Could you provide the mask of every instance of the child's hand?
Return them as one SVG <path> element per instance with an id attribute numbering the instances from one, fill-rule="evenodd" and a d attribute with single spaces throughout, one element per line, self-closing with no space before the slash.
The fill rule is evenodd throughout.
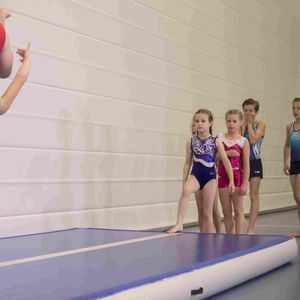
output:
<path id="1" fill-rule="evenodd" d="M 246 195 L 247 191 L 247 184 L 243 185 L 241 185 L 240 188 L 240 195 Z"/>
<path id="2" fill-rule="evenodd" d="M 253 126 L 251 125 L 254 123 L 255 117 L 253 115 L 249 114 L 247 117 L 248 126 L 249 125 Z"/>
<path id="3" fill-rule="evenodd" d="M 23 64 L 25 60 L 30 60 L 30 50 L 31 44 L 29 41 L 26 49 L 20 49 L 20 48 L 16 51 L 21 57 L 20 61 L 21 61 Z"/>
<path id="4" fill-rule="evenodd" d="M 289 165 L 284 165 L 283 171 L 285 175 L 289 176 L 290 174 L 289 170 L 289 168 L 290 170 Z"/>
<path id="5" fill-rule="evenodd" d="M 235 187 L 233 182 L 230 182 L 228 187 L 229 193 L 229 194 L 233 194 L 235 190 Z"/>
<path id="6" fill-rule="evenodd" d="M 239 157 L 240 155 L 240 153 L 236 150 L 233 149 L 226 151 L 227 156 L 230 157 Z"/>
<path id="7" fill-rule="evenodd" d="M 19 69 L 16 75 L 20 76 L 25 78 L 25 80 L 27 79 L 30 69 L 31 60 L 30 55 L 30 50 L 31 44 L 29 41 L 26 49 L 18 49 L 16 53 L 20 55 L 20 60 L 22 64 Z"/>

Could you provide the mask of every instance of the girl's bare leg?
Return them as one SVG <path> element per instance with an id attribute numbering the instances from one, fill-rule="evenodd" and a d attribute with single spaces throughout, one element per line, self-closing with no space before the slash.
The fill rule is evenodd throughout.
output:
<path id="1" fill-rule="evenodd" d="M 203 208 L 202 193 L 200 189 L 199 191 L 195 192 L 195 197 L 197 205 L 198 211 L 198 221 L 200 232 L 203 232 L 204 228 L 204 217 Z M 215 228 L 216 233 L 220 233 L 221 231 L 221 219 L 219 210 L 218 205 L 218 191 L 216 190 L 213 207 L 213 221 Z"/>
<path id="2" fill-rule="evenodd" d="M 297 175 L 292 175 L 290 176 L 290 180 L 294 196 L 295 201 L 296 201 L 298 213 L 299 219 L 299 224 L 300 222 L 300 188 L 299 190 L 300 182 L 300 174 L 295 174 Z M 291 236 L 298 237 L 300 237 L 300 228 L 299 231 L 296 232 L 291 234 Z M 298 190 L 297 188 L 298 186 Z"/>
<path id="3" fill-rule="evenodd" d="M 234 208 L 235 220 L 235 233 L 240 234 L 244 233 L 245 225 L 244 209 L 243 204 L 243 197 L 239 192 L 239 188 L 236 188 L 236 189 L 233 195 L 232 194 L 232 199 Z"/>
<path id="4" fill-rule="evenodd" d="M 191 175 L 185 183 L 179 200 L 178 209 L 177 220 L 176 225 L 167 231 L 167 233 L 174 233 L 179 232 L 183 230 L 183 221 L 188 205 L 190 195 L 200 189 L 200 187 L 199 183 L 196 178 L 192 175 Z"/>
<path id="5" fill-rule="evenodd" d="M 218 190 L 216 187 L 216 192 L 214 200 L 213 209 L 213 221 L 215 228 L 216 233 L 220 233 L 221 231 L 221 219 L 219 210 L 218 205 Z"/>
<path id="6" fill-rule="evenodd" d="M 203 232 L 204 228 L 204 222 L 203 205 L 202 196 L 202 192 L 203 191 L 199 190 L 194 193 L 197 205 L 198 211 L 198 223 L 200 231 L 201 232 Z"/>
<path id="7" fill-rule="evenodd" d="M 219 195 L 223 212 L 224 217 L 224 221 L 226 233 L 234 233 L 234 226 L 232 214 L 232 203 L 228 188 L 219 188 Z"/>
<path id="8" fill-rule="evenodd" d="M 249 222 L 247 230 L 248 235 L 249 234 L 253 234 L 254 230 L 254 227 L 258 213 L 259 209 L 259 191 L 261 178 L 259 177 L 252 177 L 254 178 L 250 178 L 250 198 L 251 202 L 250 213 Z"/>
<path id="9" fill-rule="evenodd" d="M 211 233 L 212 232 L 213 224 L 213 215 L 212 217 L 213 205 L 215 196 L 216 188 L 216 179 L 213 179 L 206 183 L 202 190 L 203 207 L 204 215 L 204 225 L 203 232 Z"/>

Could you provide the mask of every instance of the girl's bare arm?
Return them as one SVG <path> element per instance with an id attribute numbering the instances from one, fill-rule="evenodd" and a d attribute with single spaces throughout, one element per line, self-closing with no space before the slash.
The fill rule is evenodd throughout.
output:
<path id="1" fill-rule="evenodd" d="M 9 108 L 15 98 L 21 89 L 23 85 L 26 81 L 30 70 L 30 43 L 28 43 L 28 45 L 26 49 L 18 49 L 17 52 L 21 57 L 20 62 L 21 60 L 22 64 L 18 70 L 15 77 L 7 89 L 1 97 L 0 100 L 0 114 L 4 114 Z"/>
<path id="2" fill-rule="evenodd" d="M 235 188 L 234 186 L 233 173 L 232 167 L 224 149 L 222 142 L 218 139 L 220 138 L 216 138 L 216 144 L 220 158 L 221 159 L 224 166 L 227 174 L 229 178 L 229 192 L 232 193 L 234 192 Z"/>
<path id="3" fill-rule="evenodd" d="M 285 175 L 289 175 L 289 165 L 290 147 L 290 139 L 289 134 L 292 124 L 293 123 L 291 123 L 287 125 L 286 130 L 286 137 L 284 147 L 284 165 L 283 170 Z"/>
<path id="4" fill-rule="evenodd" d="M 183 184 L 187 181 L 189 174 L 193 161 L 193 157 L 191 147 L 191 140 L 188 140 L 186 144 L 186 155 L 183 170 Z"/>

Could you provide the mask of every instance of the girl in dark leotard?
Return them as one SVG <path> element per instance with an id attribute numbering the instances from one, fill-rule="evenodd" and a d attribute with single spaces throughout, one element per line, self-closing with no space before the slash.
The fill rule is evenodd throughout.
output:
<path id="1" fill-rule="evenodd" d="M 220 158 L 223 162 L 230 179 L 229 189 L 232 194 L 234 191 L 233 174 L 231 166 L 226 154 L 223 146 L 219 139 L 211 136 L 212 131 L 213 117 L 211 111 L 204 109 L 199 109 L 194 115 L 193 119 L 195 123 L 197 131 L 197 135 L 188 140 L 186 146 L 186 156 L 183 175 L 183 187 L 178 206 L 177 224 L 167 231 L 169 233 L 175 233 L 183 230 L 183 220 L 187 208 L 190 195 L 196 191 L 201 190 L 203 203 L 204 221 L 203 232 L 212 232 L 213 222 L 212 212 L 216 189 L 216 181 L 215 160 L 216 152 L 219 152 Z M 193 163 L 193 168 L 189 177 L 189 173 Z"/>
<path id="2" fill-rule="evenodd" d="M 300 224 L 300 98 L 295 98 L 293 101 L 293 113 L 295 120 L 294 122 L 288 124 L 286 130 L 286 140 L 284 148 L 284 173 L 290 176 L 290 181 L 294 196 L 297 205 L 299 220 Z M 300 229 L 291 235 L 295 237 L 300 237 Z M 290 158 L 290 165 L 289 162 L 289 156 Z"/>

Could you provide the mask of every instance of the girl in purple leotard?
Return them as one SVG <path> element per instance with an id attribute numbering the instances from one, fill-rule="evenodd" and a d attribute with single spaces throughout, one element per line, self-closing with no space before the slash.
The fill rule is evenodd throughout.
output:
<path id="1" fill-rule="evenodd" d="M 203 202 L 204 221 L 203 232 L 212 232 L 213 222 L 212 212 L 216 188 L 215 158 L 217 150 L 230 179 L 229 189 L 232 194 L 234 191 L 233 174 L 231 166 L 226 154 L 223 146 L 219 138 L 212 137 L 213 114 L 208 110 L 204 109 L 199 109 L 194 115 L 193 120 L 195 123 L 197 131 L 197 135 L 188 140 L 186 146 L 186 157 L 183 172 L 183 187 L 178 206 L 177 224 L 167 231 L 169 233 L 175 233 L 183 230 L 183 220 L 187 208 L 190 195 L 196 191 L 201 190 Z M 193 163 L 193 169 L 189 177 L 189 173 Z"/>

